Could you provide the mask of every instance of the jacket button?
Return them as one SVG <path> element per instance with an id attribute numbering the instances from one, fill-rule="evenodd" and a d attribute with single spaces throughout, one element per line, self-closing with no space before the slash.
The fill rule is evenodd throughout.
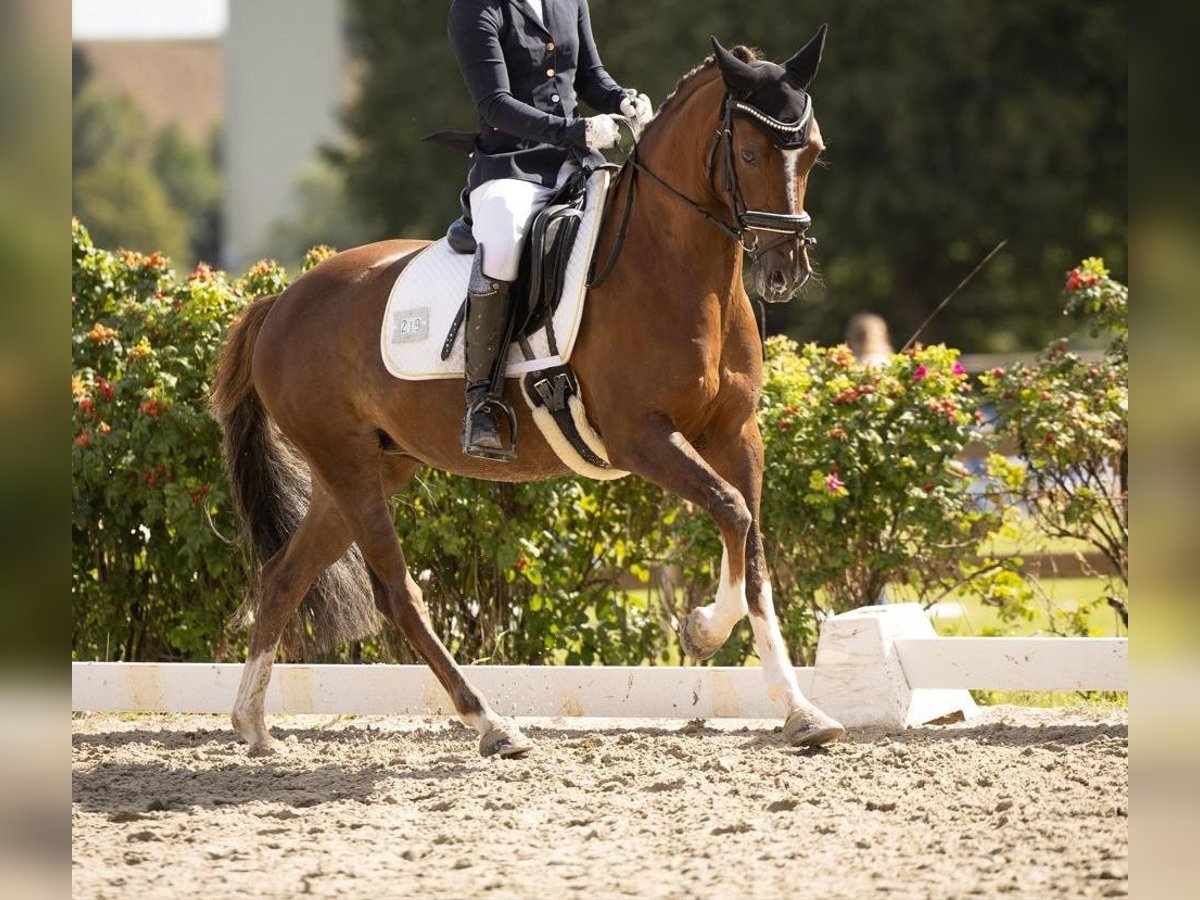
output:
<path id="1" fill-rule="evenodd" d="M 552 102 L 557 103 L 560 101 L 560 97 L 557 93 L 551 96 L 551 98 Z"/>
<path id="2" fill-rule="evenodd" d="M 547 68 L 546 73 L 547 77 L 553 77 L 555 74 L 555 70 L 552 68 Z"/>
<path id="3" fill-rule="evenodd" d="M 544 46 L 547 51 L 555 51 L 556 47 L 555 43 L 551 41 Z"/>

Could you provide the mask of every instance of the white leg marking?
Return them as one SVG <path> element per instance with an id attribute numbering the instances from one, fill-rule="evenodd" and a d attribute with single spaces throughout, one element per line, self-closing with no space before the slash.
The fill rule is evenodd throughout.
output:
<path id="1" fill-rule="evenodd" d="M 467 726 L 475 729 L 480 736 L 485 735 L 494 728 L 501 726 L 505 723 L 505 719 L 497 714 L 485 703 L 482 714 L 460 714 L 459 718 Z"/>
<path id="2" fill-rule="evenodd" d="M 748 609 L 745 587 L 744 573 L 739 573 L 736 581 L 731 576 L 727 549 L 723 549 L 718 590 L 714 603 L 696 609 L 695 613 L 703 639 L 708 646 L 723 645 L 734 628 L 747 613 Z"/>
<path id="3" fill-rule="evenodd" d="M 774 607 L 772 588 L 770 582 L 763 582 L 761 607 L 764 613 L 762 617 L 751 615 L 750 620 L 769 696 L 773 701 L 783 703 L 788 713 L 810 705 L 799 689 L 793 666 L 779 627 Z"/>
<path id="4" fill-rule="evenodd" d="M 797 214 L 796 206 L 797 202 L 797 169 L 802 148 L 782 151 L 784 159 L 785 182 L 790 214 Z"/>
<path id="5" fill-rule="evenodd" d="M 244 666 L 241 680 L 232 715 L 233 725 L 238 734 L 251 745 L 251 750 L 269 750 L 274 743 L 266 726 L 264 713 L 265 695 L 270 678 L 274 657 L 274 650 L 261 652 L 248 659 Z"/>

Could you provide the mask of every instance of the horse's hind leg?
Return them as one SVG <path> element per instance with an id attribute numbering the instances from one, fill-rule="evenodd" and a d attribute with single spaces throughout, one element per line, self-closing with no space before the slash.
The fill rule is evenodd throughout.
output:
<path id="1" fill-rule="evenodd" d="M 507 757 L 523 755 L 533 746 L 515 725 L 492 711 L 483 696 L 465 679 L 447 650 L 433 631 L 420 589 L 409 573 L 393 520 L 378 479 L 365 470 L 353 471 L 363 465 L 360 459 L 345 461 L 324 471 L 335 497 L 368 566 L 378 607 L 401 631 L 427 663 L 449 695 L 461 719 L 480 734 L 480 753 L 485 756 L 496 754 Z"/>
<path id="2" fill-rule="evenodd" d="M 279 642 L 289 620 L 296 612 L 310 587 L 323 570 L 337 561 L 351 544 L 351 535 L 330 496 L 314 482 L 313 497 L 307 514 L 285 545 L 265 564 L 260 579 L 260 597 L 252 625 L 247 658 L 232 715 L 234 730 L 249 743 L 251 754 L 273 753 L 277 746 L 265 724 L 264 707 L 265 696 Z"/>

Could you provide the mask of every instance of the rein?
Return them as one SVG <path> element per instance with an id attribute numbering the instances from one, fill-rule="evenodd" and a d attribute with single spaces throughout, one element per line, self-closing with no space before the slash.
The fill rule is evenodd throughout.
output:
<path id="1" fill-rule="evenodd" d="M 616 239 L 604 266 L 588 283 L 589 288 L 601 286 L 612 271 L 624 245 L 631 215 L 638 174 L 643 174 L 686 206 L 699 213 L 706 221 L 739 245 L 754 264 L 766 253 L 785 243 L 796 241 L 802 253 L 807 254 L 807 247 L 816 244 L 816 239 L 805 235 L 812 218 L 805 212 L 796 215 L 750 210 L 743 201 L 733 158 L 733 114 L 738 111 L 771 135 L 773 141 L 781 146 L 804 145 L 813 116 L 811 105 L 798 123 L 783 123 L 726 93 L 721 123 L 714 134 L 708 157 L 708 179 L 712 187 L 718 149 L 723 148 L 722 163 L 728 207 L 735 221 L 732 225 L 711 214 L 692 199 L 666 182 L 647 167 L 638 157 L 638 140 L 631 123 L 623 116 L 613 116 L 629 127 L 634 144 L 624 164 L 630 167 L 630 177 Z M 761 249 L 755 231 L 769 231 L 784 235 Z"/>

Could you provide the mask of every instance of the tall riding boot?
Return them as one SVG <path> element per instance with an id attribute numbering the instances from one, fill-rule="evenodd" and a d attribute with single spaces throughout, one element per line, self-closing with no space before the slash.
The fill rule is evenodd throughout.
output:
<path id="1" fill-rule="evenodd" d="M 492 459 L 509 458 L 501 435 L 492 392 L 494 382 L 502 383 L 502 376 L 498 379 L 497 367 L 504 350 L 504 333 L 509 310 L 510 283 L 484 276 L 482 269 L 483 248 L 479 247 L 476 253 L 468 289 L 464 339 L 467 413 L 463 428 L 462 443 L 464 454 Z"/>

